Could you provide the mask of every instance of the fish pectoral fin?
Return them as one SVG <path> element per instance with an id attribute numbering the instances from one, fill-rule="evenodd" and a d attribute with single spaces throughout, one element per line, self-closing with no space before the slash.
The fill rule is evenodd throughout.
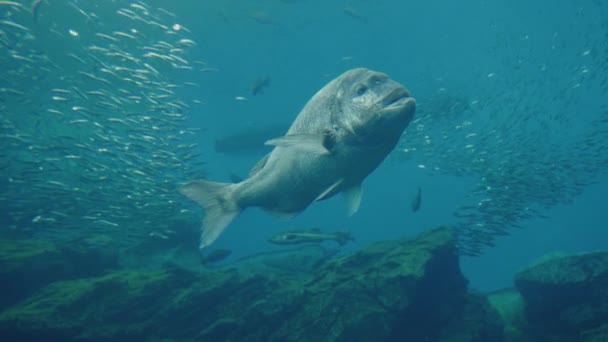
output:
<path id="1" fill-rule="evenodd" d="M 320 154 L 330 154 L 330 152 L 327 148 L 328 144 L 326 142 L 327 138 L 325 135 L 317 134 L 294 134 L 292 135 L 287 135 L 266 141 L 265 145 L 282 147 L 289 148 L 294 148 L 301 151 Z"/>
<path id="2" fill-rule="evenodd" d="M 347 210 L 348 216 L 352 216 L 353 214 L 357 212 L 360 206 L 362 194 L 361 184 L 360 183 L 345 189 L 342 192 L 347 204 Z"/>
<path id="3" fill-rule="evenodd" d="M 344 180 L 345 179 L 341 178 L 335 182 L 331 185 L 318 196 L 317 197 L 313 202 L 321 201 L 330 197 L 334 194 L 335 194 L 339 186 L 343 183 Z"/>

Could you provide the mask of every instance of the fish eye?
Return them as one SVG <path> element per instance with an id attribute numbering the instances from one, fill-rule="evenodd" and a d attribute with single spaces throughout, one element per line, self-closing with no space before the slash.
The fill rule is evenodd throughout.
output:
<path id="1" fill-rule="evenodd" d="M 368 87 L 364 85 L 359 85 L 356 90 L 356 92 L 357 96 L 361 96 L 361 95 L 365 94 L 365 93 L 368 89 Z"/>

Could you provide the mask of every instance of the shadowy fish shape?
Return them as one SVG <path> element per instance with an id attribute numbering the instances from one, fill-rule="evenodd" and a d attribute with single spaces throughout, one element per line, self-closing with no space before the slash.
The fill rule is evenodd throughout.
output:
<path id="1" fill-rule="evenodd" d="M 238 183 L 221 183 L 204 180 L 196 180 L 183 185 L 178 191 L 203 207 L 205 214 L 202 224 L 202 233 L 199 247 L 204 248 L 213 243 L 234 218 L 245 208 L 258 207 L 290 218 L 303 211 L 312 203 L 330 198 L 339 193 L 345 194 L 349 216 L 358 210 L 361 200 L 361 184 L 368 175 L 373 172 L 394 148 L 414 115 L 416 103 L 406 88 L 383 73 L 363 68 L 349 70 L 327 84 L 312 97 L 296 118 L 284 136 L 269 140 L 266 144 L 275 147 L 253 167 L 248 178 Z"/>
<path id="2" fill-rule="evenodd" d="M 416 212 L 420 209 L 421 205 L 421 188 L 419 185 L 417 191 L 411 203 L 411 208 L 412 212 Z"/>
<path id="3" fill-rule="evenodd" d="M 218 249 L 206 254 L 201 254 L 201 262 L 203 265 L 207 265 L 219 262 L 226 259 L 227 258 L 231 255 L 231 250 L 225 249 Z"/>
<path id="4" fill-rule="evenodd" d="M 257 78 L 250 88 L 251 93 L 253 96 L 260 95 L 264 94 L 264 88 L 269 87 L 271 81 L 269 77 L 265 77 L 263 78 Z"/>
<path id="5" fill-rule="evenodd" d="M 269 12 L 265 10 L 259 9 L 261 10 L 256 10 L 249 13 L 248 12 L 248 17 L 260 24 L 267 25 L 275 26 L 279 26 L 279 24 Z"/>
<path id="6" fill-rule="evenodd" d="M 40 8 L 44 1 L 45 0 L 34 0 L 32 3 L 31 8 L 32 18 L 35 23 L 37 23 L 40 11 Z"/>

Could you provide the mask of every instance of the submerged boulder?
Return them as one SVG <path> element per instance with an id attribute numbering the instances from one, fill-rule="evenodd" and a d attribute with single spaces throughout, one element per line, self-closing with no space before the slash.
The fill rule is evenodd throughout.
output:
<path id="1" fill-rule="evenodd" d="M 582 333 L 582 341 L 585 342 L 603 342 L 608 341 L 608 322 L 600 327 L 595 328 L 589 330 Z"/>
<path id="2" fill-rule="evenodd" d="M 306 260 L 305 252 L 323 262 L 314 262 L 311 270 L 304 272 L 299 268 L 290 273 L 285 267 L 294 261 L 293 255 L 285 253 L 283 262 L 279 253 L 248 259 L 246 263 L 230 265 L 222 268 L 191 270 L 168 264 L 159 269 L 113 271 L 101 276 L 56 282 L 0 314 L 0 335 L 17 340 L 43 337 L 47 340 L 71 340 L 88 341 L 119 340 L 242 341 L 437 341 L 501 341 L 502 329 L 497 314 L 482 296 L 468 294 L 465 280 L 460 271 L 453 232 L 446 227 L 425 233 L 416 238 L 375 243 L 353 254 L 329 259 L 318 251 L 301 249 L 296 260 Z M 255 267 L 256 261 L 264 266 Z M 280 264 L 280 271 L 273 271 Z"/>
<path id="3" fill-rule="evenodd" d="M 109 268 L 115 267 L 119 264 L 117 255 L 106 248 L 98 248 L 82 243 L 77 243 L 61 246 L 50 241 L 39 239 L 0 239 L 0 309 L 15 303 L 50 283 L 60 280 L 77 278 L 101 274 Z"/>
<path id="4" fill-rule="evenodd" d="M 519 272 L 515 278 L 515 283 L 525 301 L 525 312 L 531 333 L 541 340 L 562 341 L 571 341 L 580 340 L 583 332 L 599 327 L 606 323 L 608 315 L 608 252 L 596 252 L 572 255 L 556 255 L 547 257 Z"/>
<path id="5" fill-rule="evenodd" d="M 35 340 L 42 337 L 47 341 L 92 340 L 108 340 L 134 338 L 141 336 L 141 329 L 152 323 L 159 307 L 159 301 L 171 287 L 171 276 L 168 271 L 113 271 L 103 276 L 55 282 L 19 304 L 0 314 L 0 335 L 5 336 L 12 340 Z"/>
<path id="6" fill-rule="evenodd" d="M 301 285 L 306 299 L 303 306 L 275 333 L 277 338 L 293 341 L 300 340 L 328 340 L 351 341 L 388 340 L 433 340 L 442 334 L 442 328 L 449 320 L 462 312 L 467 301 L 466 281 L 460 272 L 453 232 L 447 228 L 430 231 L 414 239 L 379 242 L 371 245 L 352 255 L 333 260 L 313 274 L 312 278 Z"/>
<path id="7" fill-rule="evenodd" d="M 528 330 L 527 321 L 525 315 L 525 303 L 520 293 L 514 288 L 506 288 L 487 294 L 487 298 L 490 304 L 500 316 L 504 329 L 504 341 L 521 342 L 534 342 L 537 340 L 528 334 Z"/>
<path id="8" fill-rule="evenodd" d="M 439 328 L 437 336 L 428 340 L 430 341 L 453 342 L 479 342 L 492 341 L 499 342 L 504 340 L 503 335 L 503 323 L 497 311 L 491 306 L 486 297 L 480 294 L 469 294 L 462 308 L 457 308 L 455 312 L 444 325 Z"/>

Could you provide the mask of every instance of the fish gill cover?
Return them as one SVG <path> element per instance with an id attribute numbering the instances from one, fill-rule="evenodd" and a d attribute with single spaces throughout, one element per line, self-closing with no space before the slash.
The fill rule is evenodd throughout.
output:
<path id="1" fill-rule="evenodd" d="M 168 229 L 187 216 L 175 188 L 180 180 L 202 176 L 202 164 L 194 151 L 197 129 L 183 125 L 192 104 L 180 96 L 181 89 L 197 85 L 187 82 L 186 74 L 201 69 L 205 63 L 191 59 L 191 51 L 197 47 L 189 30 L 178 22 L 174 14 L 166 10 L 131 1 L 37 1 L 0 1 L 0 110 L 1 186 L 2 232 L 30 235 L 64 241 L 102 234 L 110 238 L 111 245 L 117 248 L 138 240 L 154 230 Z"/>

